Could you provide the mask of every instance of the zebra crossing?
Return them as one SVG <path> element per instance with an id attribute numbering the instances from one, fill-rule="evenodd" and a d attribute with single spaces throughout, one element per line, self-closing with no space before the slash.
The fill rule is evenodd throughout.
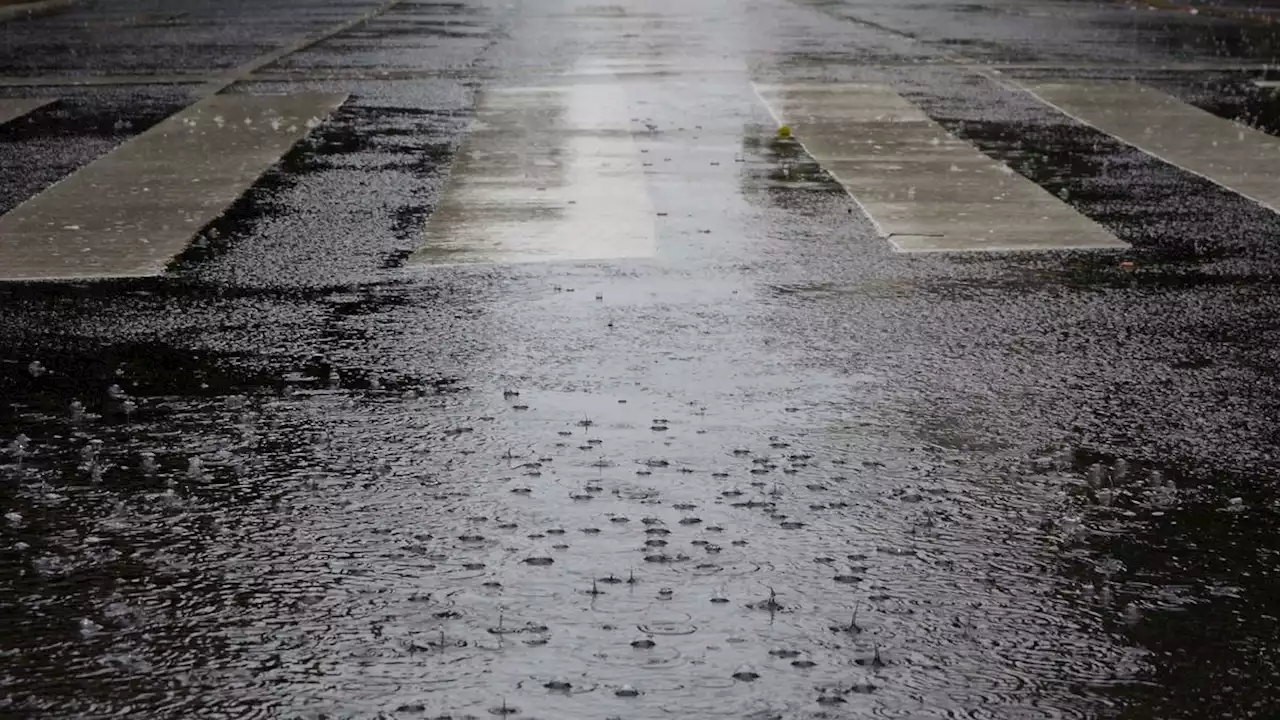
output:
<path id="1" fill-rule="evenodd" d="M 195 234 L 219 215 L 312 128 L 347 99 L 345 95 L 314 93 L 283 96 L 215 95 L 199 101 L 130 140 L 0 217 L 0 280 L 33 280 L 152 276 L 161 274 L 170 260 L 187 246 Z"/>
<path id="2" fill-rule="evenodd" d="M 655 211 L 646 185 L 640 151 L 631 135 L 625 93 L 617 83 L 568 83 L 560 86 L 498 89 L 484 93 L 478 105 L 475 128 L 456 156 L 450 182 L 427 224 L 422 247 L 409 259 L 410 264 L 422 265 L 652 257 L 656 252 Z M 599 68 L 583 67 L 579 70 L 589 72 Z"/>
<path id="3" fill-rule="evenodd" d="M 943 129 L 920 110 L 886 86 L 870 84 L 823 84 L 819 85 L 756 86 L 757 94 L 772 112 L 778 125 L 789 127 L 809 154 L 835 177 L 876 224 L 880 232 L 899 252 L 1068 250 L 1118 250 L 1130 246 L 1033 183 Z"/>
<path id="4" fill-rule="evenodd" d="M 1168 163 L 1201 176 L 1280 213 L 1280 179 L 1275 171 L 1280 165 L 1280 139 L 1209 113 L 1154 89 L 1129 82 L 1057 82 L 1023 84 L 1027 89 L 1044 102 L 1084 124 L 1091 126 Z"/>
<path id="5" fill-rule="evenodd" d="M 546 87 L 498 88 L 482 92 L 473 130 L 462 148 L 410 264 L 473 263 L 649 257 L 657 253 L 657 215 L 646 187 L 646 165 L 632 139 L 626 98 L 618 79 L 594 70 L 584 82 L 563 81 Z M 0 216 L 0 281 L 55 280 L 156 276 L 279 159 L 348 99 L 344 93 L 300 93 L 275 96 L 224 94 L 208 96 L 122 144 Z M 895 252 L 1123 250 L 1129 245 L 1058 197 L 950 133 L 887 84 L 835 83 L 753 84 L 743 90 L 780 126 L 786 125 L 808 153 L 844 187 Z M 1101 81 L 1028 82 L 1016 87 L 1064 114 L 1167 162 L 1280 212 L 1279 139 L 1212 114 L 1141 83 Z M 0 99 L 0 124 L 17 121 L 57 98 Z"/>

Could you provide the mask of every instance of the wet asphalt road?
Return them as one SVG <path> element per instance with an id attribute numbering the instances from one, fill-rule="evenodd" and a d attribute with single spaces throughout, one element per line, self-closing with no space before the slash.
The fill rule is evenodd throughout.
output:
<path id="1" fill-rule="evenodd" d="M 102 3 L 0 28 L 2 95 L 60 99 L 0 129 L 0 211 L 8 211 L 226 81 L 228 93 L 347 92 L 350 96 L 155 279 L 0 284 L 0 716 L 19 718 L 109 717 L 968 718 L 1277 718 L 1277 340 L 1277 214 L 1206 179 L 1153 158 L 1020 93 L 1006 80 L 1134 79 L 1215 114 L 1280 135 L 1277 92 L 1252 84 L 1276 58 L 1278 27 L 1228 18 L 1082 2 L 892 4 L 883 0 L 623 1 L 404 3 L 310 45 L 304 43 L 380 7 L 374 2 Z M 751 84 L 886 84 L 948 129 L 1133 246 L 1125 252 L 897 255 L 845 191 L 794 141 L 784 141 Z M 629 232 L 594 207 L 546 220 L 522 215 L 501 249 L 458 240 L 505 217 L 461 189 L 474 162 L 529 178 L 546 171 L 520 142 L 576 118 L 603 123 L 636 191 L 609 190 Z M 510 90 L 568 98 L 560 108 L 503 99 Z M 255 60 L 296 43 L 297 51 L 257 68 Z"/>

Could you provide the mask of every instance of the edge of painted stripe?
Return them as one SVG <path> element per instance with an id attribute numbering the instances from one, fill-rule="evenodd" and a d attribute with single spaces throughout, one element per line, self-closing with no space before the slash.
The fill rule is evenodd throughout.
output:
<path id="1" fill-rule="evenodd" d="M 833 170 L 823 167 L 825 171 L 839 183 L 845 192 L 871 223 L 879 238 L 887 242 L 895 253 L 906 255 L 913 254 L 1000 253 L 1040 253 L 1066 251 L 1071 252 L 1116 252 L 1132 248 L 1131 244 L 1117 238 L 1121 245 L 1114 247 L 1101 247 L 1093 245 L 1043 247 L 1023 246 L 1007 246 L 936 248 L 905 248 L 894 238 L 920 237 L 887 232 L 874 216 Z M 753 91 L 779 128 L 785 124 L 765 98 L 758 83 L 751 82 Z M 810 83 L 793 87 L 804 88 L 827 88 L 832 86 L 827 84 Z M 792 137 L 811 158 L 813 155 L 799 138 Z M 840 83 L 846 85 L 869 86 L 875 83 Z M 1096 220 L 1080 213 L 1082 217 L 1102 227 Z M 767 90 L 783 86 L 766 85 Z M 1109 229 L 1103 227 L 1109 235 L 1115 236 Z M 947 135 L 955 136 L 942 128 Z M 791 85 L 782 89 L 791 89 Z"/>
<path id="2" fill-rule="evenodd" d="M 898 234 L 885 238 L 893 247 L 895 252 L 914 255 L 919 254 L 954 254 L 977 253 L 1042 253 L 1065 252 L 1090 252 L 1094 253 L 1121 252 L 1129 249 L 1133 246 L 1127 243 L 1110 247 L 1094 245 L 1061 245 L 1049 247 L 1023 246 L 1002 246 L 976 247 L 972 246 L 940 248 L 921 248 L 903 249 L 895 238 L 920 237 L 916 236 Z"/>
<path id="3" fill-rule="evenodd" d="M 1275 213 L 1280 213 L 1280 209 L 1243 191 L 1231 187 L 1216 179 L 1188 167 L 1109 132 L 1070 112 L 1040 95 L 1030 88 L 1015 80 L 1008 80 L 1009 86 L 1026 93 L 1038 101 L 1080 124 L 1089 127 L 1110 137 L 1123 144 L 1169 165 L 1208 181 L 1213 184 Z M 1224 121 L 1239 124 L 1231 120 L 1210 113 L 1170 95 L 1177 102 L 1181 102 Z"/>
<path id="4" fill-rule="evenodd" d="M 77 0 L 37 0 L 33 2 L 27 2 L 0 8 L 0 22 L 15 19 L 24 19 L 57 12 L 68 9 L 76 4 Z"/>
<path id="5" fill-rule="evenodd" d="M 841 181 L 837 175 L 826 167 L 822 169 L 835 178 L 848 197 L 852 200 L 862 213 L 871 223 L 876 233 L 881 239 L 888 240 L 897 249 L 896 245 L 890 240 L 890 236 L 875 218 L 865 205 L 856 197 L 845 183 Z M 752 80 L 751 85 L 754 94 L 779 128 L 786 124 L 765 98 L 760 85 Z M 813 156 L 802 140 L 793 136 L 791 139 L 798 144 L 804 152 L 812 158 Z"/>
<path id="6" fill-rule="evenodd" d="M 6 277 L 0 268 L 0 283 L 73 282 L 94 282 L 125 279 L 154 278 L 163 276 L 176 257 L 190 247 L 190 239 L 178 252 L 158 258 L 141 270 L 105 273 L 51 274 L 38 277 Z M 135 139 L 195 107 L 220 97 L 234 97 L 235 93 L 204 96 L 174 112 L 147 129 L 126 139 L 84 165 L 67 174 L 16 205 L 3 215 L 8 215 L 17 212 L 44 194 L 68 181 L 78 173 L 119 153 Z M 311 133 L 309 128 L 282 154 L 254 178 L 253 182 L 245 186 L 234 200 L 193 232 L 192 238 L 210 224 L 224 216 L 231 205 L 246 193 L 299 142 Z M 350 93 L 317 93 L 321 95 L 329 95 L 339 99 L 330 115 L 351 99 Z"/>
<path id="7" fill-rule="evenodd" d="M 44 98 L 7 98 L 0 101 L 0 108 L 6 103 L 11 103 L 19 107 L 19 112 L 7 117 L 2 113 L 0 113 L 0 125 L 4 125 L 16 121 L 61 99 L 60 97 L 48 97 Z"/>

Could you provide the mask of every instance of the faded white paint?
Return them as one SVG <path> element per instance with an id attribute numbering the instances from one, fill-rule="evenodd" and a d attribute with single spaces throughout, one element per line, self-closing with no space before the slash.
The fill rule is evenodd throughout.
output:
<path id="1" fill-rule="evenodd" d="M 4 124 L 19 118 L 54 101 L 53 99 L 45 98 L 21 98 L 19 99 L 0 99 L 0 124 Z"/>
<path id="2" fill-rule="evenodd" d="M 618 81 L 600 81 L 601 66 L 580 66 L 574 75 L 593 74 L 592 82 L 498 89 L 484 92 L 470 136 L 458 152 L 449 181 L 427 225 L 422 246 L 410 259 L 411 264 L 498 263 L 650 257 L 656 253 L 655 213 L 644 176 L 640 153 L 632 136 L 626 94 Z"/>
<path id="3" fill-rule="evenodd" d="M 1157 90 L 1132 82 L 1055 82 L 1051 83 L 1024 83 L 1024 87 L 1042 100 L 1074 118 L 1160 159 L 1208 179 L 1280 213 L 1280 139 L 1202 110 Z"/>
<path id="4" fill-rule="evenodd" d="M 797 140 L 853 197 L 898 252 L 1029 251 L 1128 248 L 1124 242 L 1047 191 L 952 135 L 887 86 L 871 84 L 815 84 L 811 85 L 756 86 L 757 93 L 777 122 L 791 127 Z"/>
<path id="5" fill-rule="evenodd" d="M 72 279 L 160 275 L 170 259 L 186 247 L 196 232 L 215 219 L 292 146 L 345 100 L 345 94 L 313 94 L 282 96 L 221 95 L 204 99 L 109 152 L 0 218 L 0 280 Z"/>

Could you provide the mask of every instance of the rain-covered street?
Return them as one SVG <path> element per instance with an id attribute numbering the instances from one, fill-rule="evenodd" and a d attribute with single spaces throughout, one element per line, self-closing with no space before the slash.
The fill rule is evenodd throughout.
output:
<path id="1" fill-rule="evenodd" d="M 98 0 L 0 21 L 0 718 L 751 718 L 1106 718 L 1144 720 L 1280 717 L 1280 380 L 1280 70 L 1280 6 L 1256 1 L 895 0 Z"/>

